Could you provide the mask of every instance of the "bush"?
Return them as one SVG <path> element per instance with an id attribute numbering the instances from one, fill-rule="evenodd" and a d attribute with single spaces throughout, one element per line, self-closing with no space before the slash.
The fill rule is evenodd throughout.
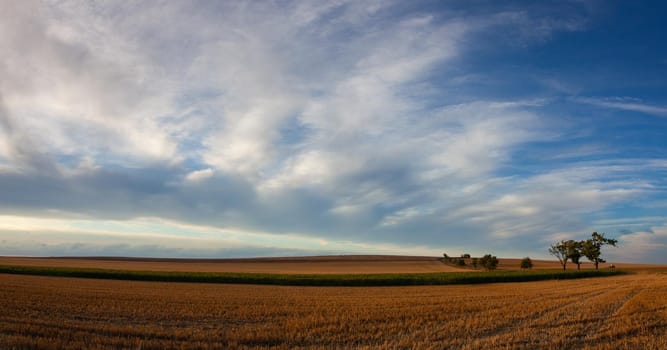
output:
<path id="1" fill-rule="evenodd" d="M 464 259 L 458 259 L 457 264 L 459 266 L 465 266 L 466 264 Z"/>
<path id="2" fill-rule="evenodd" d="M 498 264 L 498 260 L 496 256 L 493 256 L 489 254 L 485 254 L 480 260 L 480 264 L 487 270 L 495 270 Z"/>
<path id="3" fill-rule="evenodd" d="M 473 258 L 472 260 L 472 264 L 473 268 L 477 268 L 479 264 L 479 259 L 477 258 Z"/>
<path id="4" fill-rule="evenodd" d="M 521 269 L 531 269 L 533 266 L 532 260 L 528 257 L 526 257 L 521 260 L 521 264 L 520 265 Z"/>

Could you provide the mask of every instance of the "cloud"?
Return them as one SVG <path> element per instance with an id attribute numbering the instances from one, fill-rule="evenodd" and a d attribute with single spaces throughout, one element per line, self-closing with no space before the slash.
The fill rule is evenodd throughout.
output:
<path id="1" fill-rule="evenodd" d="M 85 16 L 73 21 L 62 21 L 60 17 L 68 15 L 65 10 L 37 2 L 7 5 L 4 15 L 12 20 L 3 21 L 0 38 L 3 61 L 0 87 L 5 107 L 4 120 L 12 120 L 12 147 L 16 152 L 9 157 L 50 158 L 61 156 L 91 156 L 109 161 L 132 162 L 136 160 L 171 159 L 175 157 L 176 145 L 161 127 L 161 119 L 169 112 L 169 91 L 155 89 L 154 68 L 131 44 L 116 37 L 110 24 L 96 17 Z M 25 161 L 16 162 L 28 166 Z"/>
<path id="2" fill-rule="evenodd" d="M 623 235 L 619 237 L 619 241 L 618 248 L 611 248 L 607 249 L 606 253 L 608 255 L 607 261 L 619 261 L 641 263 L 664 263 L 664 252 L 667 247 L 667 226 L 656 226 L 647 231 L 639 231 Z"/>
<path id="3" fill-rule="evenodd" d="M 309 2 L 203 3 L 172 2 L 144 4 L 22 2 L 4 6 L 0 31 L 0 213 L 30 218 L 22 223 L 56 217 L 71 223 L 84 217 L 89 228 L 69 237 L 67 224 L 50 238 L 59 237 L 44 251 L 187 255 L 176 238 L 164 245 L 156 238 L 142 236 L 141 243 L 126 243 L 118 232 L 144 226 L 139 218 L 151 217 L 169 221 L 160 229 L 182 234 L 182 225 L 200 224 L 221 237 L 235 230 L 246 244 L 232 248 L 242 252 L 319 251 L 325 241 L 327 251 L 433 252 L 444 246 L 483 252 L 491 241 L 497 250 L 543 251 L 542 237 L 575 234 L 629 201 L 647 198 L 665 183 L 655 174 L 664 170 L 664 159 L 585 162 L 601 154 L 614 155 L 614 148 L 601 141 L 570 144 L 580 127 L 563 122 L 565 112 L 552 110 L 559 100 L 550 96 L 477 92 L 476 85 L 495 78 L 475 62 L 479 53 L 543 45 L 559 33 L 585 30 L 589 23 L 582 14 L 539 7 L 490 6 L 427 10 L 417 3 L 333 1 L 314 4 Z M 575 101 L 603 108 L 628 108 L 661 115 L 660 107 L 641 106 L 637 101 L 579 100 Z M 127 223 L 116 227 L 107 243 L 91 226 L 105 227 L 109 220 Z M 195 255 L 235 255 L 231 250 L 211 250 L 203 244 L 190 247 Z M 48 236 L 34 235 L 34 243 Z"/>
<path id="4" fill-rule="evenodd" d="M 661 106 L 657 106 L 643 103 L 639 100 L 631 98 L 617 98 L 576 98 L 574 101 L 581 103 L 612 109 L 639 112 L 645 114 L 657 116 L 667 116 L 667 107 Z"/>
<path id="5" fill-rule="evenodd" d="M 196 170 L 191 172 L 186 175 L 185 180 L 191 182 L 196 182 L 203 181 L 210 178 L 214 175 L 214 171 L 210 168 L 205 168 L 207 169 Z"/>
<path id="6" fill-rule="evenodd" d="M 293 234 L 286 234 L 278 237 L 269 232 L 243 231 L 207 226 L 187 224 L 155 218 L 139 218 L 128 220 L 103 220 L 84 218 L 52 218 L 4 215 L 0 224 L 0 233 L 3 239 L 0 243 L 0 255 L 39 255 L 43 256 L 64 255 L 89 256 L 159 256 L 182 257 L 233 257 L 348 254 L 354 253 L 399 254 L 403 253 L 431 255 L 439 253 L 426 247 L 412 247 L 409 251 L 397 245 L 321 239 Z"/>

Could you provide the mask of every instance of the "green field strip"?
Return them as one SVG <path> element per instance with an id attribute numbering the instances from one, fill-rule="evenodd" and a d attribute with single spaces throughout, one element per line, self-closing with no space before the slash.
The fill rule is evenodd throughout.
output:
<path id="1" fill-rule="evenodd" d="M 106 269 L 28 266 L 0 265 L 0 273 L 28 275 L 140 281 L 208 283 L 251 284 L 305 286 L 393 286 L 470 284 L 537 281 L 611 276 L 628 273 L 622 270 L 598 270 L 570 271 L 548 270 L 520 271 L 459 272 L 437 273 L 360 274 L 279 274 L 245 273 L 179 272 L 119 270 Z"/>

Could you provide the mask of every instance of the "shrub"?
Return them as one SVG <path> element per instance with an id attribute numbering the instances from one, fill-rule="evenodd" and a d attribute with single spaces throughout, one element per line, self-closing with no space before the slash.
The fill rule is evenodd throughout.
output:
<path id="1" fill-rule="evenodd" d="M 498 264 L 498 259 L 490 254 L 485 254 L 480 260 L 480 264 L 487 270 L 495 270 Z"/>
<path id="2" fill-rule="evenodd" d="M 531 269 L 533 266 L 532 260 L 528 257 L 526 257 L 522 259 L 520 265 L 521 269 Z"/>

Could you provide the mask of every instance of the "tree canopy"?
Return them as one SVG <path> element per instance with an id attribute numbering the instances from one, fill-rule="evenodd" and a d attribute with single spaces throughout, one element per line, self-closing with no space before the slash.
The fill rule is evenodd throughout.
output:
<path id="1" fill-rule="evenodd" d="M 595 268 L 598 269 L 600 263 L 607 262 L 601 257 L 602 251 L 602 246 L 606 245 L 610 245 L 615 247 L 618 242 L 616 239 L 606 238 L 604 233 L 593 232 L 590 239 L 584 241 L 582 247 L 581 252 L 587 259 L 595 264 Z"/>
<path id="2" fill-rule="evenodd" d="M 520 265 L 521 269 L 531 269 L 533 266 L 532 259 L 531 261 L 530 257 L 526 257 L 522 259 Z"/>
<path id="3" fill-rule="evenodd" d="M 562 266 L 563 270 L 566 270 L 566 266 L 569 259 L 567 241 L 563 240 L 562 241 L 551 246 L 550 245 L 549 252 L 550 254 L 556 257 Z"/>
<path id="4" fill-rule="evenodd" d="M 580 241 L 568 240 L 567 242 L 566 240 L 568 256 L 571 261 L 577 265 L 577 270 L 580 270 L 581 261 L 583 245 L 584 245 L 585 241 Z"/>
<path id="5" fill-rule="evenodd" d="M 492 256 L 491 254 L 486 254 L 481 258 L 479 262 L 482 267 L 487 270 L 495 270 L 498 264 L 498 260 L 496 256 Z"/>
<path id="6" fill-rule="evenodd" d="M 610 245 L 615 247 L 618 242 L 616 239 L 606 238 L 604 233 L 593 232 L 590 239 L 580 241 L 570 240 L 562 240 L 558 243 L 551 245 L 549 249 L 549 253 L 557 258 L 562 266 L 563 270 L 566 270 L 567 262 L 571 261 L 577 265 L 577 269 L 580 270 L 581 258 L 584 257 L 595 264 L 595 268 L 599 269 L 599 263 L 606 261 L 602 258 L 602 247 L 605 245 Z"/>

